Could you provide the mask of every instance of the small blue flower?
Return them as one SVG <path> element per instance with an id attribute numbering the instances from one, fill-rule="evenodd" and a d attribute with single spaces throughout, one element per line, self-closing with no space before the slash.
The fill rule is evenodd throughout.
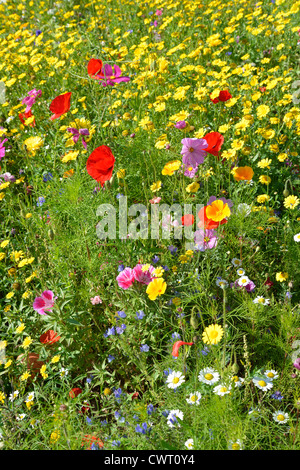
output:
<path id="1" fill-rule="evenodd" d="M 145 435 L 149 432 L 151 428 L 148 428 L 147 423 L 142 423 L 142 425 L 137 425 L 135 429 L 136 432 L 141 433 Z"/>
<path id="2" fill-rule="evenodd" d="M 43 182 L 46 182 L 51 180 L 52 178 L 53 180 L 53 174 L 52 176 L 51 172 L 46 173 L 43 177 Z"/>
<path id="3" fill-rule="evenodd" d="M 155 264 L 159 261 L 160 258 L 156 255 L 152 258 L 152 263 Z"/>
<path id="4" fill-rule="evenodd" d="M 124 324 L 122 324 L 121 327 L 116 327 L 116 330 L 117 334 L 121 334 L 125 331 L 126 327 L 126 325 Z"/>
<path id="5" fill-rule="evenodd" d="M 35 204 L 39 207 L 41 207 L 45 202 L 45 198 L 43 197 L 39 197 L 37 203 Z"/>
<path id="6" fill-rule="evenodd" d="M 148 352 L 150 348 L 149 347 L 147 344 L 143 344 L 145 345 L 141 345 L 140 350 L 142 352 Z"/>
<path id="7" fill-rule="evenodd" d="M 101 420 L 100 422 L 101 426 L 107 426 L 108 423 L 107 420 Z"/>
<path id="8" fill-rule="evenodd" d="M 104 337 L 107 337 L 111 335 L 115 335 L 115 327 L 111 327 L 113 328 L 110 328 L 107 330 L 106 331 L 104 334 Z"/>
<path id="9" fill-rule="evenodd" d="M 145 313 L 141 310 L 140 310 L 136 312 L 136 318 L 139 320 L 143 319 L 143 318 L 145 315 Z"/>
<path id="10" fill-rule="evenodd" d="M 86 416 L 86 421 L 90 426 L 92 423 L 92 422 L 91 418 L 87 417 Z"/>
<path id="11" fill-rule="evenodd" d="M 114 390 L 115 398 L 120 398 L 122 394 L 122 390 L 123 389 L 119 388 Z"/>
<path id="12" fill-rule="evenodd" d="M 119 447 L 121 443 L 122 442 L 114 440 L 113 442 L 112 440 L 112 446 Z"/>
<path id="13" fill-rule="evenodd" d="M 168 247 L 169 250 L 172 255 L 176 254 L 176 253 L 178 249 L 179 248 L 172 246 L 174 245 L 172 245 Z"/>
<path id="14" fill-rule="evenodd" d="M 127 316 L 124 311 L 119 311 L 117 312 L 119 317 L 122 318 L 126 318 Z"/>
<path id="15" fill-rule="evenodd" d="M 41 30 L 36 30 L 36 36 L 38 36 L 43 32 Z"/>
<path id="16" fill-rule="evenodd" d="M 109 363 L 113 361 L 115 358 L 113 355 L 108 355 L 108 361 Z"/>
<path id="17" fill-rule="evenodd" d="M 271 396 L 271 398 L 281 401 L 283 398 L 283 397 L 280 392 L 281 391 L 278 391 L 274 392 Z"/>
<path id="18" fill-rule="evenodd" d="M 125 268 L 126 267 L 122 264 L 121 263 L 118 267 L 118 272 L 122 272 Z"/>
<path id="19" fill-rule="evenodd" d="M 150 415 L 155 411 L 155 409 L 153 405 L 154 404 L 149 404 L 147 407 L 147 414 Z"/>

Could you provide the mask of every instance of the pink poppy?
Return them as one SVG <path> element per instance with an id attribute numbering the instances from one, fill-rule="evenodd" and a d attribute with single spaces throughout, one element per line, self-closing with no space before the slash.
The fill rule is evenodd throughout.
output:
<path id="1" fill-rule="evenodd" d="M 41 96 L 42 95 L 42 91 L 40 90 L 36 90 L 34 87 L 34 89 L 28 92 L 28 96 L 27 96 L 22 100 L 22 104 L 26 104 L 26 108 L 25 113 L 28 113 L 35 102 L 37 97 Z"/>
<path id="2" fill-rule="evenodd" d="M 47 290 L 42 293 L 41 297 L 36 297 L 33 303 L 33 309 L 42 315 L 47 315 L 47 313 L 45 313 L 45 309 L 51 313 L 54 302 L 57 297 L 54 298 L 54 295 L 52 291 L 48 290 Z"/>
<path id="3" fill-rule="evenodd" d="M 147 271 L 143 271 L 143 265 L 139 264 L 133 268 L 133 271 L 134 279 L 139 282 L 143 284 L 147 285 L 151 282 L 153 278 L 149 269 Z"/>
<path id="4" fill-rule="evenodd" d="M 122 72 L 119 66 L 116 65 L 116 64 L 112 66 L 108 64 L 104 65 L 101 70 L 94 78 L 99 79 L 97 80 L 102 80 L 102 86 L 108 86 L 106 85 L 114 86 L 115 83 L 126 82 L 130 81 L 130 77 L 126 76 L 121 76 Z"/>
<path id="5" fill-rule="evenodd" d="M 0 141 L 0 160 L 5 156 L 5 152 L 6 150 L 3 144 L 8 140 L 7 138 L 2 141 Z"/>
<path id="6" fill-rule="evenodd" d="M 128 289 L 133 284 L 135 280 L 133 271 L 130 267 L 126 267 L 123 271 L 120 272 L 116 279 L 118 283 L 119 287 L 120 287 L 125 290 L 126 289 Z"/>

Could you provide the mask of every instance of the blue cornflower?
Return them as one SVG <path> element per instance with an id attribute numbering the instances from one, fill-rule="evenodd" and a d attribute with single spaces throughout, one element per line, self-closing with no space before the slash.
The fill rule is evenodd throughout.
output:
<path id="1" fill-rule="evenodd" d="M 36 36 L 39 36 L 42 32 L 42 31 L 38 29 L 37 31 L 36 29 Z"/>
<path id="2" fill-rule="evenodd" d="M 115 327 L 111 327 L 113 328 L 110 328 L 107 330 L 106 331 L 104 334 L 104 337 L 107 337 L 111 335 L 115 335 Z"/>
<path id="3" fill-rule="evenodd" d="M 134 413 L 133 418 L 134 420 L 139 421 L 139 416 L 135 414 Z"/>
<path id="4" fill-rule="evenodd" d="M 175 332 L 174 332 L 171 337 L 173 339 L 169 341 L 177 340 L 181 340 L 181 337 L 179 333 Z"/>
<path id="5" fill-rule="evenodd" d="M 117 334 L 121 334 L 125 331 L 126 327 L 125 323 L 124 325 L 123 323 L 120 327 L 116 327 L 116 330 Z"/>
<path id="6" fill-rule="evenodd" d="M 52 176 L 51 172 L 46 173 L 43 177 L 43 182 L 46 182 L 51 180 L 52 178 L 53 180 L 53 174 Z"/>
<path id="7" fill-rule="evenodd" d="M 35 204 L 39 207 L 41 207 L 45 202 L 45 198 L 43 197 L 39 197 L 37 203 Z"/>
<path id="8" fill-rule="evenodd" d="M 168 247 L 169 250 L 172 255 L 176 254 L 176 253 L 178 249 L 178 248 L 172 245 Z"/>
<path id="9" fill-rule="evenodd" d="M 145 313 L 141 310 L 140 310 L 136 312 L 136 318 L 139 320 L 143 319 L 143 318 L 145 315 Z"/>
<path id="10" fill-rule="evenodd" d="M 162 415 L 165 417 L 168 417 L 169 413 L 169 410 L 164 410 L 166 411 L 162 411 Z"/>
<path id="11" fill-rule="evenodd" d="M 90 426 L 92 423 L 92 422 L 91 418 L 87 417 L 86 416 L 86 421 Z"/>
<path id="12" fill-rule="evenodd" d="M 169 370 L 165 370 L 163 371 L 166 376 L 167 376 L 173 372 L 174 371 L 170 368 L 167 369 Z"/>
<path id="13" fill-rule="evenodd" d="M 278 391 L 274 392 L 271 396 L 271 398 L 281 401 L 283 398 L 283 397 L 280 392 L 281 391 Z"/>
<path id="14" fill-rule="evenodd" d="M 147 414 L 150 415 L 155 411 L 155 409 L 153 405 L 154 404 L 149 404 L 147 407 Z"/>
<path id="15" fill-rule="evenodd" d="M 149 347 L 147 344 L 143 344 L 145 345 L 141 345 L 140 350 L 142 352 L 148 352 L 150 348 Z"/>
<path id="16" fill-rule="evenodd" d="M 112 440 L 112 446 L 114 446 L 119 447 L 121 443 L 122 442 L 118 441 L 114 440 L 113 442 Z"/>
<path id="17" fill-rule="evenodd" d="M 122 318 L 126 318 L 127 316 L 124 311 L 119 311 L 117 312 L 119 317 Z"/>
<path id="18" fill-rule="evenodd" d="M 148 428 L 148 427 L 147 423 L 142 423 L 142 425 L 137 425 L 135 429 L 136 432 L 144 434 L 144 435 L 148 433 L 146 432 L 149 432 L 151 428 Z"/>
<path id="19" fill-rule="evenodd" d="M 123 389 L 119 388 L 114 390 L 115 398 L 120 398 L 122 394 L 122 390 Z"/>
<path id="20" fill-rule="evenodd" d="M 109 363 L 113 361 L 115 358 L 113 355 L 108 355 L 108 361 Z"/>
<path id="21" fill-rule="evenodd" d="M 108 424 L 107 420 L 101 420 L 100 422 L 101 426 L 106 426 Z"/>
<path id="22" fill-rule="evenodd" d="M 118 272 L 122 272 L 125 268 L 126 267 L 122 264 L 121 263 L 118 267 Z"/>
<path id="23" fill-rule="evenodd" d="M 167 265 L 165 265 L 161 267 L 165 270 L 163 271 L 169 271 L 169 269 Z"/>
<path id="24" fill-rule="evenodd" d="M 158 259 L 160 259 L 158 255 L 155 255 L 152 259 L 152 263 L 155 264 L 160 260 Z"/>

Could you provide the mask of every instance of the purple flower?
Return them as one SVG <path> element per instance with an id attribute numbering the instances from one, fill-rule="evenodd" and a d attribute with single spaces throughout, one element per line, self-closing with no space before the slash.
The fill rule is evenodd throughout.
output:
<path id="1" fill-rule="evenodd" d="M 181 153 L 183 156 L 182 160 L 185 165 L 189 167 L 190 166 L 195 167 L 199 164 L 201 164 L 204 162 L 204 158 L 206 154 L 205 150 L 208 146 L 208 142 L 204 139 L 190 138 L 184 138 L 181 142 L 183 146 Z"/>
<path id="2" fill-rule="evenodd" d="M 205 230 L 201 229 L 203 230 L 197 230 L 194 234 L 194 240 L 196 245 L 196 249 L 203 252 L 204 251 L 216 247 L 218 240 L 217 232 L 214 230 L 209 230 L 205 229 Z"/>
<path id="3" fill-rule="evenodd" d="M 115 327 L 111 327 L 113 328 L 110 328 L 107 330 L 106 331 L 104 334 L 104 336 L 105 338 L 111 335 L 115 335 Z"/>
<path id="4" fill-rule="evenodd" d="M 43 182 L 46 182 L 51 180 L 52 178 L 53 180 L 53 174 L 52 176 L 51 172 L 46 173 L 43 177 Z"/>
<path id="5" fill-rule="evenodd" d="M 73 142 L 76 143 L 78 142 L 80 136 L 89 136 L 90 134 L 88 129 L 84 128 L 79 129 L 79 130 L 75 128 L 67 128 L 67 131 L 73 134 Z M 85 149 L 87 149 L 87 145 L 83 137 L 82 138 L 82 145 L 83 145 Z"/>
<path id="6" fill-rule="evenodd" d="M 178 121 L 175 125 L 174 123 L 174 127 L 178 129 L 184 129 L 187 125 L 188 124 L 184 121 Z"/>
<path id="7" fill-rule="evenodd" d="M 119 335 L 123 333 L 125 331 L 126 327 L 126 325 L 124 324 L 122 324 L 121 327 L 116 327 L 116 331 L 118 335 L 119 333 Z"/>
<path id="8" fill-rule="evenodd" d="M 108 355 L 108 361 L 109 363 L 113 361 L 114 359 L 115 361 L 115 357 L 112 355 Z"/>
<path id="9" fill-rule="evenodd" d="M 36 100 L 36 98 L 42 95 L 42 91 L 40 90 L 36 90 L 34 87 L 34 89 L 28 92 L 28 96 L 27 96 L 22 100 L 22 104 L 25 104 L 26 106 L 25 113 L 29 112 L 31 109 Z"/>
<path id="10" fill-rule="evenodd" d="M 149 347 L 147 344 L 143 344 L 145 345 L 141 345 L 140 350 L 142 352 L 148 352 L 150 348 Z"/>
<path id="11" fill-rule="evenodd" d="M 124 270 L 125 268 L 126 267 L 122 264 L 121 263 L 118 267 L 118 272 L 120 272 Z"/>
<path id="12" fill-rule="evenodd" d="M 41 207 L 45 202 L 45 198 L 43 197 L 39 197 L 37 203 L 35 204 L 39 207 Z"/>
<path id="13" fill-rule="evenodd" d="M 105 64 L 101 71 L 97 76 L 97 79 L 102 80 L 102 86 L 108 86 L 106 85 L 114 86 L 115 83 L 126 82 L 130 81 L 130 77 L 126 76 L 122 76 L 122 72 L 120 68 L 116 64 L 112 66 L 108 64 Z"/>
<path id="14" fill-rule="evenodd" d="M 159 261 L 160 258 L 156 255 L 152 258 L 152 263 L 155 264 Z"/>
<path id="15" fill-rule="evenodd" d="M 275 393 L 271 395 L 271 398 L 276 399 L 280 401 L 284 398 L 283 397 L 280 392 L 281 391 L 275 391 L 277 392 L 273 392 Z"/>
<path id="16" fill-rule="evenodd" d="M 5 182 L 15 182 L 16 180 L 16 179 L 11 173 L 7 172 L 0 175 L 0 181 L 3 178 Z"/>
<path id="17" fill-rule="evenodd" d="M 144 319 L 142 318 L 146 315 L 145 314 L 142 310 L 138 310 L 140 311 L 136 312 L 136 318 L 139 320 Z"/>
<path id="18" fill-rule="evenodd" d="M 169 250 L 172 255 L 176 254 L 176 253 L 178 249 L 179 248 L 172 246 L 174 245 L 172 245 L 168 247 Z"/>
<path id="19" fill-rule="evenodd" d="M 136 426 L 135 430 L 136 432 L 144 434 L 144 435 L 148 433 L 146 432 L 149 432 L 151 428 L 148 428 L 147 423 L 142 423 L 142 426 L 138 425 Z"/>
<path id="20" fill-rule="evenodd" d="M 122 318 L 126 318 L 127 315 L 126 315 L 124 311 L 119 311 L 117 312 L 119 317 Z"/>

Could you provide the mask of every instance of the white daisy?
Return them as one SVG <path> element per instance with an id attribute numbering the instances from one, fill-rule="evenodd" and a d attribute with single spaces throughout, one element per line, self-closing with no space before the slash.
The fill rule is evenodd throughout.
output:
<path id="1" fill-rule="evenodd" d="M 202 396 L 201 393 L 200 393 L 196 391 L 196 392 L 190 394 L 189 398 L 186 399 L 187 403 L 190 404 L 194 404 L 198 405 L 200 404 L 200 400 Z"/>
<path id="2" fill-rule="evenodd" d="M 293 239 L 295 240 L 293 241 L 300 242 L 300 233 L 299 233 L 295 235 L 294 235 Z"/>
<path id="3" fill-rule="evenodd" d="M 63 377 L 64 377 L 68 375 L 68 370 L 62 367 L 60 370 L 60 376 Z"/>
<path id="4" fill-rule="evenodd" d="M 34 392 L 30 392 L 27 397 L 25 401 L 26 403 L 34 400 L 34 397 L 35 393 Z"/>
<path id="5" fill-rule="evenodd" d="M 256 377 L 252 379 L 255 386 L 260 389 L 265 391 L 270 390 L 273 386 L 272 381 L 271 381 L 267 379 L 264 380 L 263 378 Z"/>
<path id="6" fill-rule="evenodd" d="M 260 409 L 258 408 L 251 409 L 251 407 L 248 413 L 248 415 L 250 415 L 251 420 L 255 421 L 259 418 L 260 414 Z"/>
<path id="7" fill-rule="evenodd" d="M 245 273 L 244 269 L 240 268 L 238 269 L 236 270 L 238 271 L 236 271 L 239 276 L 243 276 Z"/>
<path id="8" fill-rule="evenodd" d="M 180 386 L 184 381 L 185 383 L 185 378 L 183 374 L 181 372 L 177 371 L 178 372 L 174 371 L 168 375 L 166 383 L 168 384 L 168 388 L 175 389 Z"/>
<path id="9" fill-rule="evenodd" d="M 9 396 L 9 401 L 13 402 L 15 398 L 17 398 L 19 394 L 19 392 L 20 391 L 16 390 L 11 394 Z"/>
<path id="10" fill-rule="evenodd" d="M 193 448 L 194 444 L 194 440 L 193 439 L 188 439 L 185 443 L 185 447 L 186 445 L 187 449 L 193 449 L 194 447 Z"/>
<path id="11" fill-rule="evenodd" d="M 26 414 L 24 413 L 21 414 L 17 416 L 16 415 L 16 420 L 19 421 L 23 420 L 25 418 Z"/>
<path id="12" fill-rule="evenodd" d="M 232 266 L 238 267 L 242 265 L 242 261 L 236 258 L 233 258 L 231 261 L 231 263 L 234 265 Z"/>
<path id="13" fill-rule="evenodd" d="M 274 370 L 266 370 L 264 373 L 264 374 L 268 379 L 272 381 L 273 380 L 278 378 L 279 376 L 278 372 Z"/>
<path id="14" fill-rule="evenodd" d="M 221 279 L 217 279 L 216 284 L 219 287 L 223 289 L 227 287 L 228 286 L 228 282 L 226 280 L 219 278 Z"/>
<path id="15" fill-rule="evenodd" d="M 268 299 L 263 298 L 265 297 L 259 296 L 257 297 L 253 300 L 253 303 L 258 304 L 264 305 L 268 305 L 270 304 L 270 300 Z"/>
<path id="16" fill-rule="evenodd" d="M 286 413 L 282 411 L 276 411 L 278 412 L 274 412 L 272 416 L 274 420 L 275 421 L 280 424 L 285 424 L 289 419 L 289 415 Z"/>
<path id="17" fill-rule="evenodd" d="M 167 422 L 168 426 L 172 428 L 176 426 L 177 424 L 177 427 L 180 427 L 180 425 L 178 421 L 178 419 L 183 420 L 183 413 L 179 410 L 171 410 L 167 418 Z"/>
<path id="18" fill-rule="evenodd" d="M 246 276 L 241 276 L 238 280 L 238 284 L 239 286 L 243 286 L 247 285 L 250 281 L 248 277 Z"/>
<path id="19" fill-rule="evenodd" d="M 223 396 L 227 394 L 230 394 L 231 386 L 226 386 L 222 384 L 221 384 L 214 387 L 213 392 L 220 396 Z"/>
<path id="20" fill-rule="evenodd" d="M 218 372 L 211 368 L 206 368 L 202 370 L 201 370 L 198 376 L 198 380 L 203 383 L 211 385 L 218 382 L 220 378 L 220 376 Z"/>
<path id="21" fill-rule="evenodd" d="M 235 375 L 236 376 L 232 376 L 231 379 L 233 382 L 235 387 L 241 387 L 243 385 L 244 379 Z"/>
<path id="22" fill-rule="evenodd" d="M 228 446 L 228 450 L 242 450 L 242 444 L 241 440 L 237 439 L 238 440 L 230 440 Z"/>

